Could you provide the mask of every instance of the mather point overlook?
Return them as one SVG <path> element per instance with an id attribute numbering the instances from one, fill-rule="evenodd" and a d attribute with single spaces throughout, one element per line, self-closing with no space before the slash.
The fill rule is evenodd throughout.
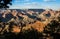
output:
<path id="1" fill-rule="evenodd" d="M 59 6 L 60 0 L 56 1 L 58 0 L 0 0 L 0 39 L 60 39 L 60 9 L 59 11 L 60 6 L 60 4 Z"/>

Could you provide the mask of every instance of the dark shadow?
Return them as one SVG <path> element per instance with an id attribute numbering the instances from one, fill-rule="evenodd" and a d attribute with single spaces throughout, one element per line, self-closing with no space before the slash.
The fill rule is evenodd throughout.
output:
<path id="1" fill-rule="evenodd" d="M 60 32 L 59 34 L 60 30 L 60 25 L 59 21 L 53 20 L 44 28 L 44 32 L 47 36 L 49 33 L 50 37 L 53 37 L 53 39 L 60 39 Z"/>

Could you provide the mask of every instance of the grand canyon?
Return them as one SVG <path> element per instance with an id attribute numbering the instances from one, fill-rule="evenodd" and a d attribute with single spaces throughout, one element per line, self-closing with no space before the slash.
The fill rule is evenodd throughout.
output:
<path id="1" fill-rule="evenodd" d="M 56 38 L 57 36 L 55 36 L 55 33 L 57 35 L 57 34 L 60 34 L 60 10 L 52 10 L 52 9 L 7 9 L 7 10 L 0 10 L 0 37 L 2 39 L 6 38 L 6 39 L 15 39 L 15 38 L 18 39 L 19 38 L 19 39 L 53 39 Z M 28 34 L 27 34 L 28 33 Z M 60 35 L 59 35 L 60 36 Z M 10 36 L 10 37 L 9 37 Z M 12 37 L 11 36 L 12 36 Z M 34 37 L 33 37 L 34 36 Z M 8 38 L 7 38 L 8 37 Z"/>

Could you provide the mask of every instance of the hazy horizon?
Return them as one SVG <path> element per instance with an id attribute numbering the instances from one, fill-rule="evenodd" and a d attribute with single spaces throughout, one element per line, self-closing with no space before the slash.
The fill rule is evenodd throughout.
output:
<path id="1" fill-rule="evenodd" d="M 10 6 L 10 9 L 46 9 L 47 8 L 56 10 L 60 9 L 60 0 L 12 0 L 12 6 Z"/>

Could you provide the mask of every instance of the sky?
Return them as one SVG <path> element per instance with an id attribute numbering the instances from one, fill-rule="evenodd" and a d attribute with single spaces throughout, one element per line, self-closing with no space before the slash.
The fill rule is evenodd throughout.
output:
<path id="1" fill-rule="evenodd" d="M 10 9 L 48 9 L 46 8 L 53 9 L 57 9 L 55 10 L 60 9 L 60 0 L 12 0 L 12 6 L 10 6 Z"/>

